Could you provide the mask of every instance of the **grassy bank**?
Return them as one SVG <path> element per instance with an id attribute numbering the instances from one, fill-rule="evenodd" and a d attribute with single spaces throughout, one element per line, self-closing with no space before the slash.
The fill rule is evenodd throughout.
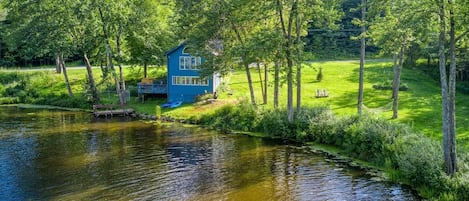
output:
<path id="1" fill-rule="evenodd" d="M 287 122 L 287 112 L 283 110 L 266 109 L 260 110 L 252 106 L 247 101 L 237 106 L 231 105 L 224 106 L 211 114 L 202 115 L 198 120 L 200 124 L 225 132 L 229 132 L 233 130 L 240 131 L 262 133 L 272 138 L 291 140 L 299 142 L 312 142 L 337 148 L 336 152 L 371 164 L 385 171 L 389 178 L 394 181 L 407 184 L 416 189 L 423 197 L 434 200 L 469 200 L 469 181 L 467 177 L 469 164 L 469 156 L 465 153 L 459 154 L 461 168 L 457 176 L 451 178 L 447 177 L 443 171 L 442 150 L 440 143 L 400 123 L 392 122 L 375 115 L 370 114 L 362 116 L 353 115 L 337 116 L 327 106 L 308 107 L 302 108 L 300 115 L 292 122 Z"/>
<path id="2" fill-rule="evenodd" d="M 86 69 L 82 68 L 71 68 L 68 72 L 74 98 L 68 97 L 63 76 L 51 70 L 36 71 L 24 70 L 0 70 L 0 104 L 6 104 L 23 103 L 91 109 L 90 95 L 86 92 Z M 336 114 L 345 115 L 355 114 L 358 84 L 358 61 L 322 61 L 309 63 L 304 65 L 302 81 L 302 100 L 304 106 L 319 105 L 328 105 Z M 403 72 L 402 83 L 408 86 L 408 91 L 400 91 L 399 118 L 393 121 L 403 123 L 415 129 L 436 140 L 442 140 L 441 123 L 441 102 L 439 84 L 437 80 L 431 78 L 416 67 L 406 67 Z M 366 111 L 388 119 L 392 116 L 391 105 L 391 90 L 375 90 L 373 86 L 392 81 L 392 63 L 388 60 L 367 61 L 365 75 L 365 86 L 364 102 Z M 210 112 L 224 103 L 232 103 L 241 99 L 246 99 L 249 95 L 245 72 L 239 69 L 226 78 L 229 84 L 225 87 L 225 91 L 219 91 L 219 102 L 211 105 L 185 105 L 176 109 L 162 111 L 164 115 L 179 118 L 195 117 L 206 112 Z M 149 99 L 143 103 L 136 98 L 136 83 L 142 78 L 143 70 L 138 67 L 125 67 L 124 72 L 130 94 L 129 105 L 141 113 L 154 114 L 155 106 L 164 103 L 164 99 Z M 469 107 L 465 103 L 469 102 L 469 95 L 464 93 L 458 93 L 456 105 L 457 133 L 458 148 L 465 151 L 469 151 Z M 103 80 L 103 74 L 99 68 L 94 68 L 93 72 L 104 104 L 115 104 L 117 100 L 114 86 L 111 79 Z M 261 102 L 261 94 L 259 78 L 256 70 L 252 69 L 257 102 Z M 149 71 L 149 77 L 155 78 L 164 76 L 165 68 L 151 67 Z M 328 98 L 315 98 L 315 89 L 326 89 L 330 94 Z M 285 108 L 286 98 L 286 85 L 280 91 L 281 108 Z M 272 108 L 273 92 L 271 87 L 268 93 L 270 103 L 259 107 Z M 319 83 L 316 79 L 320 67 L 324 78 Z M 227 90 L 233 95 L 228 95 Z"/>

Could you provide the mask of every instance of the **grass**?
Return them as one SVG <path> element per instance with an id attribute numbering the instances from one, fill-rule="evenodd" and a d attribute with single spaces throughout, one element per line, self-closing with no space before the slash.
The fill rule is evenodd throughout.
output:
<path id="1" fill-rule="evenodd" d="M 442 139 L 441 116 L 441 93 L 438 81 L 431 78 L 416 67 L 404 67 L 401 81 L 409 86 L 409 90 L 400 92 L 399 111 L 399 117 L 396 121 L 391 119 L 392 115 L 392 102 L 390 90 L 379 90 L 373 89 L 372 85 L 392 79 L 392 62 L 388 60 L 378 60 L 376 61 L 367 61 L 365 68 L 364 101 L 365 111 L 372 113 L 376 113 L 385 118 L 405 124 L 437 140 Z M 358 61 L 325 61 L 305 64 L 302 73 L 302 105 L 329 105 L 337 115 L 355 114 L 357 109 L 358 85 Z M 459 93 L 456 104 L 457 110 L 456 116 L 457 122 L 457 138 L 459 147 L 466 151 L 469 150 L 469 128 L 469 109 L 465 103 L 469 102 L 469 95 Z M 221 93 L 219 99 L 237 99 L 249 97 L 249 91 L 244 71 L 235 71 L 230 77 L 230 89 L 233 94 Z M 252 70 L 256 98 L 256 102 L 261 103 L 261 91 L 257 71 Z M 169 112 L 177 116 L 194 115 L 194 113 L 185 113 L 191 109 L 185 107 Z M 329 98 L 315 98 L 315 89 L 326 89 L 329 93 Z M 286 107 L 286 84 L 281 88 L 281 107 Z M 268 105 L 263 107 L 272 107 L 273 94 L 272 86 L 269 91 Z M 320 66 L 323 71 L 323 80 L 319 82 L 315 80 Z"/>
<path id="2" fill-rule="evenodd" d="M 322 105 L 329 105 L 337 115 L 347 115 L 356 113 L 358 82 L 358 71 L 359 63 L 356 59 L 346 61 L 321 61 L 304 64 L 302 71 L 302 104 L 307 106 Z M 396 121 L 409 125 L 419 131 L 438 140 L 442 138 L 441 125 L 441 103 L 439 82 L 431 78 L 416 67 L 405 66 L 402 75 L 402 82 L 408 84 L 409 90 L 400 92 L 399 117 Z M 392 115 L 391 107 L 392 103 L 390 90 L 375 90 L 372 86 L 392 79 L 392 61 L 384 59 L 367 61 L 365 67 L 364 103 L 365 111 L 378 114 L 389 119 Z M 163 115 L 179 118 L 197 117 L 204 113 L 211 112 L 216 108 L 226 103 L 234 103 L 239 100 L 249 98 L 249 92 L 245 72 L 241 70 L 236 70 L 225 79 L 229 82 L 228 88 L 232 95 L 219 90 L 219 100 L 211 104 L 185 104 L 175 109 L 162 109 Z M 469 100 L 469 95 L 458 93 L 456 102 L 457 136 L 459 149 L 469 150 L 469 116 L 469 109 L 466 104 Z M 44 71 L 43 75 L 32 81 L 42 86 L 37 89 L 45 92 L 57 94 L 67 94 L 62 74 L 56 74 L 52 71 Z M 84 90 L 86 74 L 85 68 L 70 68 L 68 72 L 72 90 L 78 94 Z M 129 105 L 135 108 L 139 113 L 154 114 L 156 105 L 162 104 L 165 100 L 161 99 L 148 99 L 143 103 L 135 97 L 131 97 Z M 143 77 L 142 68 L 126 67 L 124 71 L 127 85 L 134 90 L 136 83 Z M 252 68 L 252 75 L 254 83 L 256 102 L 261 103 L 261 92 L 258 71 Z M 112 94 L 114 89 L 112 85 L 106 86 L 104 84 L 99 87 L 110 92 L 101 94 L 103 100 L 107 103 L 115 103 L 116 99 Z M 151 67 L 149 71 L 149 77 L 159 77 L 165 74 L 165 68 Z M 273 83 L 269 83 L 268 100 L 268 105 L 259 105 L 259 107 L 272 107 L 273 97 Z M 286 84 L 283 84 L 280 93 L 280 107 L 286 107 Z M 329 94 L 329 98 L 315 98 L 315 89 L 326 89 Z M 99 68 L 94 68 L 93 72 L 97 83 L 101 82 L 102 76 Z M 315 81 L 320 68 L 322 68 L 323 78 L 321 82 Z M 46 77 L 53 80 L 43 81 Z M 28 70 L 23 73 L 33 73 Z M 272 74 L 269 81 L 273 81 Z"/>

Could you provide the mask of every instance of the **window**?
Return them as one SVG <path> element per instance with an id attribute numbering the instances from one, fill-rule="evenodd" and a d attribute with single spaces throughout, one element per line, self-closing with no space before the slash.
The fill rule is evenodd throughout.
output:
<path id="1" fill-rule="evenodd" d="M 179 58 L 179 69 L 182 70 L 197 70 L 201 64 L 201 57 L 182 56 L 181 56 Z"/>
<path id="2" fill-rule="evenodd" d="M 173 76 L 172 79 L 172 84 L 175 85 L 195 86 L 208 86 L 209 82 L 205 79 L 201 79 L 200 77 L 196 76 Z"/>

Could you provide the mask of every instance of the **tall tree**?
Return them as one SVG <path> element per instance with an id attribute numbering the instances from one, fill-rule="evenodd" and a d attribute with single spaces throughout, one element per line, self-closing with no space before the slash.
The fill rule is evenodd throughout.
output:
<path id="1" fill-rule="evenodd" d="M 176 45 L 175 43 L 174 34 L 171 25 L 171 19 L 173 19 L 173 13 L 174 5 L 173 1 L 167 0 L 138 0 L 133 2 L 132 6 L 135 13 L 129 18 L 130 22 L 126 39 L 128 46 L 128 50 L 131 56 L 129 62 L 133 64 L 138 64 L 143 66 L 144 78 L 148 77 L 148 65 L 162 65 L 164 60 L 164 52 Z"/>
<path id="2" fill-rule="evenodd" d="M 428 11 L 421 7 L 421 3 L 417 3 L 412 1 L 369 1 L 370 14 L 372 19 L 370 22 L 369 35 L 374 45 L 381 47 L 381 54 L 389 54 L 393 55 L 393 83 L 392 81 L 393 115 L 394 119 L 398 118 L 398 111 L 399 91 L 401 79 L 400 80 L 404 60 L 405 52 L 409 49 L 412 44 L 418 44 L 426 38 L 418 35 L 427 31 L 430 19 L 424 14 L 429 12 L 421 12 L 417 13 L 413 12 L 417 9 Z"/>
<path id="3" fill-rule="evenodd" d="M 359 116 L 360 115 L 362 114 L 363 106 L 364 83 L 364 72 L 366 44 L 365 45 L 366 35 L 366 22 L 365 24 L 366 18 L 366 0 L 361 0 L 361 33 L 360 38 L 361 42 L 360 53 L 360 58 L 359 79 L 358 100 L 357 108 Z"/>
<path id="4" fill-rule="evenodd" d="M 7 9 L 8 7 L 8 14 L 7 18 L 10 22 L 6 28 L 9 30 L 6 37 L 11 51 L 15 51 L 25 59 L 30 59 L 47 56 L 52 57 L 57 57 L 58 62 L 58 72 L 63 72 L 68 94 L 73 97 L 73 94 L 69 83 L 65 65 L 65 58 L 72 55 L 75 49 L 71 35 L 73 24 L 75 23 L 66 5 L 74 3 L 70 1 L 65 1 L 63 5 L 51 0 L 37 1 L 30 1 L 8 0 L 4 2 Z"/>

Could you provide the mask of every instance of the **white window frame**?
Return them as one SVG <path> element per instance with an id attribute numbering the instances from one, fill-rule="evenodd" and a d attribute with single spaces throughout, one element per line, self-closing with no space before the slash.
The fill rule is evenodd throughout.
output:
<path id="1" fill-rule="evenodd" d="M 179 70 L 198 70 L 200 69 L 201 61 L 201 57 L 185 56 L 180 56 L 179 59 Z"/>
<path id="2" fill-rule="evenodd" d="M 172 76 L 172 85 L 183 86 L 209 86 L 209 82 L 207 79 L 203 79 L 198 76 Z"/>

